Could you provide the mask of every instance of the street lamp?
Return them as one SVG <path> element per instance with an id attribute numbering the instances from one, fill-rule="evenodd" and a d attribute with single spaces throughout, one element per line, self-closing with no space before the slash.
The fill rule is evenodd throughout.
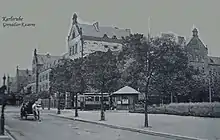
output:
<path id="1" fill-rule="evenodd" d="M 1 118 L 1 135 L 4 135 L 4 129 L 5 121 L 4 112 L 6 104 L 5 93 L 6 88 L 5 83 L 6 78 L 4 74 L 3 80 L 3 84 L 2 88 L 1 88 L 3 93 L 1 94 L 3 94 L 2 103 Z"/>

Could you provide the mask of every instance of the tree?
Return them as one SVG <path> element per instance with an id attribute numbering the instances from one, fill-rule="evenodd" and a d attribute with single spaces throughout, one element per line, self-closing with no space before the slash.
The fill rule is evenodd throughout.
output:
<path id="1" fill-rule="evenodd" d="M 134 68 L 135 66 L 135 69 L 131 72 L 136 74 L 136 77 L 134 81 L 137 80 L 139 86 L 142 92 L 143 90 L 145 94 L 145 122 L 143 126 L 148 127 L 148 114 L 149 94 L 151 90 L 152 92 L 152 87 L 153 79 L 159 76 L 160 72 L 165 70 L 164 66 L 169 71 L 163 72 L 166 73 L 179 70 L 176 65 L 176 58 L 172 57 L 168 59 L 169 53 L 171 53 L 175 50 L 175 46 L 176 47 L 180 48 L 173 38 L 168 38 L 160 37 L 150 38 L 146 39 L 143 35 L 139 34 L 134 34 L 126 38 L 125 43 L 125 47 L 127 47 L 123 50 L 127 51 L 122 53 L 127 54 L 127 57 L 133 58 L 133 60 L 130 65 Z M 182 56 L 178 56 L 178 58 L 184 57 Z M 169 68 L 167 67 L 168 63 L 169 62 Z M 181 67 L 182 69 L 182 64 Z"/>
<path id="2" fill-rule="evenodd" d="M 108 52 L 96 52 L 88 56 L 88 57 L 86 60 L 87 73 L 90 75 L 88 76 L 90 80 L 87 81 L 87 85 L 88 85 L 94 89 L 95 89 L 100 92 L 101 92 L 102 97 L 101 98 L 101 120 L 105 120 L 104 114 L 103 101 L 103 93 L 111 93 L 117 89 L 118 89 L 117 82 L 118 84 L 118 79 L 120 78 L 120 74 L 118 69 L 117 64 L 116 56 L 114 56 L 111 50 L 106 51 Z"/>
<path id="3" fill-rule="evenodd" d="M 73 62 L 71 59 L 61 59 L 59 64 L 55 67 L 53 67 L 50 73 L 50 81 L 51 81 L 50 85 L 52 89 L 53 92 L 57 92 L 64 93 L 68 91 L 69 89 L 72 76 L 72 72 Z"/>
<path id="4" fill-rule="evenodd" d="M 52 93 L 53 92 L 58 92 L 58 112 L 56 113 L 60 114 L 60 101 L 62 96 L 61 93 L 65 93 L 71 90 L 72 75 L 73 75 L 72 72 L 73 61 L 70 59 L 61 59 L 59 64 L 51 70 L 50 75 L 50 79 L 51 83 L 50 84 Z"/>

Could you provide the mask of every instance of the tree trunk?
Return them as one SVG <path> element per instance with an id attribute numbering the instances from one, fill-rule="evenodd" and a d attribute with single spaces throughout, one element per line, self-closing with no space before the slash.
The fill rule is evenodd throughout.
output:
<path id="1" fill-rule="evenodd" d="M 78 93 L 76 93 L 75 100 L 75 117 L 78 117 Z"/>
<path id="2" fill-rule="evenodd" d="M 149 126 L 148 119 L 148 85 L 146 86 L 145 95 L 145 122 L 144 126 L 147 127 Z"/>
<path id="3" fill-rule="evenodd" d="M 49 89 L 49 97 L 48 110 L 50 110 L 51 106 L 51 86 Z"/>
<path id="4" fill-rule="evenodd" d="M 51 104 L 51 97 L 49 97 L 48 110 L 50 110 Z"/>
<path id="5" fill-rule="evenodd" d="M 105 120 L 104 111 L 104 107 L 103 100 L 104 96 L 103 98 L 103 91 L 101 94 L 101 121 L 104 121 Z"/>
<path id="6" fill-rule="evenodd" d="M 173 103 L 173 96 L 172 91 L 170 96 L 171 98 L 171 103 Z"/>
<path id="7" fill-rule="evenodd" d="M 61 113 L 60 108 L 60 91 L 58 94 L 58 106 L 57 104 L 58 108 L 57 114 L 60 114 Z"/>

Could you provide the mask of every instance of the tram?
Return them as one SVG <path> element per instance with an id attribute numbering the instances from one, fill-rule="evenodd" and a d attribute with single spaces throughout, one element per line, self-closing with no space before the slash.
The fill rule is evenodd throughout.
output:
<path id="1" fill-rule="evenodd" d="M 101 107 L 101 95 L 102 97 L 101 93 L 85 93 L 82 95 L 77 96 L 79 97 L 78 100 L 80 103 L 80 108 L 84 109 L 85 110 L 93 110 L 100 109 Z M 109 93 L 103 93 L 103 101 L 104 109 L 109 109 L 110 107 L 110 98 Z"/>

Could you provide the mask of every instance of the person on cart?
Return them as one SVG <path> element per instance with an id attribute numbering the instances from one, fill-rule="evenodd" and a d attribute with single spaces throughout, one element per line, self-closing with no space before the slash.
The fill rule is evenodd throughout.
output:
<path id="1" fill-rule="evenodd" d="M 38 102 L 36 100 L 32 106 L 32 109 L 33 113 L 37 113 L 35 114 L 38 118 L 38 120 L 40 120 L 40 116 L 39 112 L 40 114 L 39 110 L 40 106 Z"/>

